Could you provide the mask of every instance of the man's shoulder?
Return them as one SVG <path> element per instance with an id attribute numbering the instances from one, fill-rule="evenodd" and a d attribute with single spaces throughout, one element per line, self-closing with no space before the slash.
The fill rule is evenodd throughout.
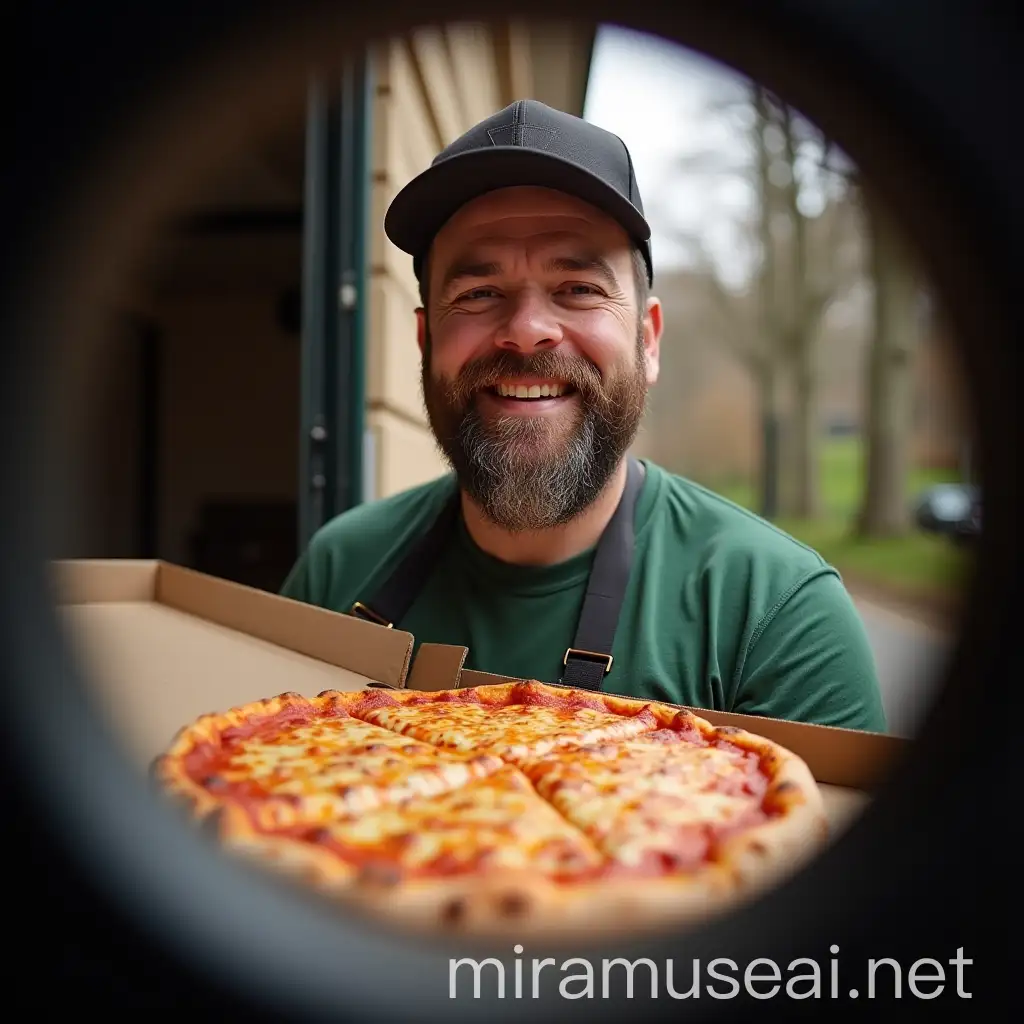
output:
<path id="1" fill-rule="evenodd" d="M 373 548 L 379 545 L 391 546 L 411 534 L 416 533 L 433 521 L 454 490 L 453 477 L 449 474 L 388 496 L 361 503 L 336 516 L 321 527 L 311 540 L 311 547 L 321 550 L 345 548 L 357 544 L 362 548 Z"/>
<path id="2" fill-rule="evenodd" d="M 809 575 L 819 571 L 830 571 L 830 566 L 817 551 L 761 516 L 695 481 L 655 465 L 650 467 L 661 478 L 667 515 L 679 528 L 681 540 L 701 552 L 704 559 L 773 567 L 791 576 Z"/>

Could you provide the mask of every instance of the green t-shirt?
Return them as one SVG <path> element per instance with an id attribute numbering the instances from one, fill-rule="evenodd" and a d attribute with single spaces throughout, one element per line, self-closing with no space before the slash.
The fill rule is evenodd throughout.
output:
<path id="1" fill-rule="evenodd" d="M 818 554 L 758 517 L 699 486 L 645 461 L 647 472 L 637 504 L 634 563 L 613 646 L 614 665 L 602 684 L 605 691 L 697 707 L 884 732 L 885 720 L 871 649 L 861 620 L 838 575 Z M 398 626 L 417 640 L 468 647 L 467 669 L 557 683 L 566 649 L 572 644 L 595 549 L 553 566 L 516 566 L 487 555 L 473 542 L 460 517 L 459 525 L 420 594 Z M 455 488 L 452 475 L 390 497 L 354 507 L 321 527 L 283 585 L 284 596 L 347 613 L 356 600 L 369 600 L 415 540 L 430 526 Z"/>

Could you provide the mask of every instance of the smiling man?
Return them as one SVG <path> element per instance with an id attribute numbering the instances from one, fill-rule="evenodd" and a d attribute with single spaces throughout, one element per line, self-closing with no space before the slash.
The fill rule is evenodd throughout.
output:
<path id="1" fill-rule="evenodd" d="M 423 303 L 417 314 L 424 400 L 432 430 L 454 473 L 436 481 L 350 510 L 320 529 L 284 584 L 284 595 L 409 630 L 418 640 L 466 646 L 470 668 L 709 708 L 880 731 L 886 728 L 872 656 L 860 619 L 836 572 L 812 551 L 758 518 L 689 481 L 628 454 L 658 372 L 663 313 L 652 286 L 650 236 L 628 151 L 617 136 L 535 101 L 520 101 L 487 119 L 452 144 L 395 198 L 384 224 L 391 241 L 412 256 Z"/>

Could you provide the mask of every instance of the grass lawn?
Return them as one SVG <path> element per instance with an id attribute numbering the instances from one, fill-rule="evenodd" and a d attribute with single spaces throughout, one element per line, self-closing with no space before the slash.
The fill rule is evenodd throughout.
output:
<path id="1" fill-rule="evenodd" d="M 862 483 L 862 446 L 857 438 L 830 439 L 822 446 L 821 480 L 824 515 L 818 521 L 779 519 L 776 525 L 816 550 L 851 581 L 877 586 L 903 598 L 948 604 L 956 602 L 970 567 L 969 554 L 944 539 L 916 530 L 904 537 L 880 540 L 861 540 L 853 535 L 852 524 L 858 508 Z M 757 512 L 759 500 L 756 489 L 750 482 L 708 484 L 714 491 L 745 507 Z M 909 501 L 932 484 L 959 479 L 955 472 L 916 469 L 911 472 L 908 489 Z"/>

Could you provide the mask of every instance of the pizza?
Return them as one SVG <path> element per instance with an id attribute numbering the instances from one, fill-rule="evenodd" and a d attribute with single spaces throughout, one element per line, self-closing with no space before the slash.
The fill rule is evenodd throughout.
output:
<path id="1" fill-rule="evenodd" d="M 152 768 L 161 791 L 182 802 L 190 821 L 201 822 L 222 848 L 387 923 L 466 934 L 596 934 L 702 921 L 791 872 L 822 845 L 828 834 L 822 798 L 806 763 L 785 748 L 744 730 L 713 726 L 697 714 L 677 706 L 535 682 L 513 682 L 434 692 L 373 688 L 355 692 L 325 691 L 312 699 L 290 692 L 198 720 L 182 730 Z"/>

